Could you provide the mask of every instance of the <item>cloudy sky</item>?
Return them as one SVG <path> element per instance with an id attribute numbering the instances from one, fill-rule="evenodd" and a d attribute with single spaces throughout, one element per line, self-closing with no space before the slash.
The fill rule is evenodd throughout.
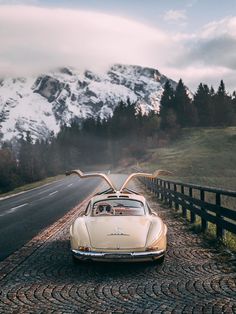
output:
<path id="1" fill-rule="evenodd" d="M 221 78 L 225 80 L 227 90 L 232 91 L 236 89 L 236 0 L 219 1 L 209 0 L 68 0 L 9 0 L 5 1 L 0 0 L 0 76 L 13 75 L 28 75 L 37 73 L 60 66 L 73 66 L 83 69 L 87 68 L 102 72 L 112 63 L 136 64 L 154 67 L 171 78 L 177 80 L 181 77 L 188 86 L 194 91 L 201 81 L 217 87 Z"/>

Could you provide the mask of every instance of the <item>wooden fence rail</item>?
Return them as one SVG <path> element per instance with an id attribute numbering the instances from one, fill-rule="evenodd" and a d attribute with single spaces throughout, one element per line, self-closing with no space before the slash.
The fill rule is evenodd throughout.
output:
<path id="1" fill-rule="evenodd" d="M 222 198 L 225 197 L 234 198 L 232 203 L 236 202 L 236 191 L 223 190 L 215 188 L 201 186 L 192 184 L 188 184 L 160 179 L 141 178 L 141 180 L 147 187 L 153 193 L 162 201 L 170 207 L 173 207 L 177 210 L 181 209 L 183 218 L 187 218 L 189 210 L 189 217 L 190 223 L 196 223 L 196 216 L 199 216 L 201 220 L 201 229 L 204 233 L 208 227 L 208 221 L 216 225 L 216 234 L 217 238 L 222 238 L 224 234 L 224 229 L 236 234 L 236 206 L 230 209 L 222 206 Z"/>

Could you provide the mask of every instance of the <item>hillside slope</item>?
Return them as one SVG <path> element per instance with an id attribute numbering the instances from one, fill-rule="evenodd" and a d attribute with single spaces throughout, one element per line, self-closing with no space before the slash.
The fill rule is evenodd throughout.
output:
<path id="1" fill-rule="evenodd" d="M 170 144 L 166 147 L 148 151 L 149 160 L 139 166 L 151 170 L 163 168 L 174 172 L 174 176 L 170 179 L 186 182 L 212 186 L 228 189 L 236 190 L 236 127 L 229 127 L 225 128 L 217 128 L 183 129 L 182 134 L 177 141 Z"/>

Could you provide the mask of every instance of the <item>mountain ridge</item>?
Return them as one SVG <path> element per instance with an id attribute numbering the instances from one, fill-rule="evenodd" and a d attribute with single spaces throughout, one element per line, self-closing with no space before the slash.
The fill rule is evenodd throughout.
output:
<path id="1" fill-rule="evenodd" d="M 69 125 L 75 119 L 79 121 L 92 116 L 104 119 L 108 118 L 112 114 L 115 107 L 120 101 L 125 101 L 129 98 L 131 102 L 135 102 L 141 109 L 143 113 L 149 113 L 151 110 L 158 111 L 163 88 L 166 81 L 169 80 L 175 89 L 177 83 L 162 74 L 156 69 L 134 65 L 128 65 L 114 64 L 103 74 L 98 74 L 89 70 L 82 71 L 69 67 L 65 67 L 36 76 L 15 78 L 8 78 L 0 80 L 0 131 L 4 140 L 10 140 L 15 137 L 17 138 L 29 131 L 34 138 L 48 138 L 52 132 L 56 135 L 62 125 Z"/>

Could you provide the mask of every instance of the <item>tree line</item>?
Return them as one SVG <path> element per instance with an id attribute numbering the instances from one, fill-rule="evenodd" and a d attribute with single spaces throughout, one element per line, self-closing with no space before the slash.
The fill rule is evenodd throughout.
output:
<path id="1" fill-rule="evenodd" d="M 33 182 L 49 176 L 53 176 L 71 169 L 80 167 L 84 169 L 92 165 L 101 165 L 108 164 L 115 167 L 122 161 L 127 163 L 144 158 L 147 148 L 155 148 L 166 143 L 169 139 L 173 139 L 178 135 L 180 130 L 186 127 L 212 127 L 236 125 L 236 94 L 228 95 L 222 80 L 216 92 L 204 84 L 200 84 L 195 94 L 191 97 L 190 93 L 181 79 L 174 90 L 169 81 L 166 82 L 160 104 L 160 112 L 152 111 L 148 114 L 142 114 L 141 110 L 136 104 L 132 104 L 129 99 L 125 102 L 120 102 L 114 110 L 113 116 L 105 120 L 98 118 L 90 117 L 80 123 L 76 120 L 72 121 L 70 126 L 62 126 L 58 134 L 44 140 L 33 140 L 29 132 L 18 141 L 17 145 L 10 143 L 2 143 L 0 151 L 0 193 L 8 191 L 20 185 Z"/>
<path id="2" fill-rule="evenodd" d="M 236 124 L 236 94 L 234 91 L 232 95 L 227 94 L 224 82 L 221 81 L 218 89 L 215 93 L 213 87 L 209 88 L 208 85 L 200 83 L 195 94 L 191 99 L 189 92 L 184 85 L 181 79 L 180 79 L 175 90 L 172 87 L 169 81 L 166 82 L 160 104 L 161 129 L 169 129 L 179 127 L 183 128 L 186 127 L 194 127 L 198 126 L 203 127 L 213 127 L 230 126 Z"/>

